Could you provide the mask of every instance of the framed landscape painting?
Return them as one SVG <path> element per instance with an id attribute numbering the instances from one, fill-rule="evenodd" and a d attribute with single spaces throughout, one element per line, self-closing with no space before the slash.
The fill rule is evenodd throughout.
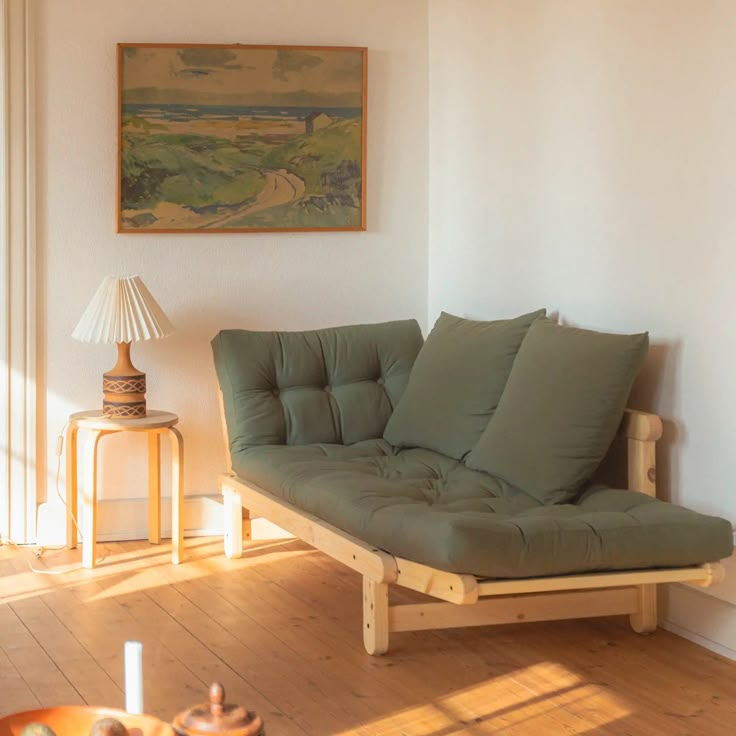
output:
<path id="1" fill-rule="evenodd" d="M 117 232 L 243 232 L 365 229 L 366 153 L 366 49 L 352 47 L 140 44 L 118 44 L 119 102 Z"/>

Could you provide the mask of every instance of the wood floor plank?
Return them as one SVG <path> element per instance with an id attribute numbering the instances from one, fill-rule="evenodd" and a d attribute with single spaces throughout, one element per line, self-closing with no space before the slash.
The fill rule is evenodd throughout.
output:
<path id="1" fill-rule="evenodd" d="M 199 582 L 176 586 L 195 599 L 207 601 L 211 617 L 221 621 L 228 621 L 228 609 L 221 604 L 217 609 L 212 598 L 213 591 L 222 597 L 237 611 L 249 613 L 253 620 L 267 620 L 274 633 L 306 658 L 314 660 L 329 659 L 331 668 L 340 673 L 340 680 L 351 683 L 351 692 L 345 702 L 357 696 L 360 703 L 371 704 L 371 699 L 378 696 L 370 691 L 376 689 L 376 668 L 385 668 L 386 684 L 391 694 L 383 702 L 414 703 L 427 676 L 412 677 L 393 668 L 397 660 L 368 657 L 362 647 L 359 618 L 349 617 L 348 631 L 338 633 L 333 626 L 326 627 L 320 613 L 307 608 L 283 588 L 275 588 L 273 584 L 279 577 L 279 565 L 291 567 L 294 581 L 305 578 L 303 560 L 312 558 L 313 552 L 306 556 L 284 557 L 274 565 L 255 566 L 249 569 L 247 577 L 242 575 L 236 578 L 227 574 L 209 576 L 210 592 Z M 446 677 L 450 674 L 444 670 L 441 676 Z M 330 644 L 339 634 L 340 640 Z M 308 549 L 302 545 L 297 552 Z M 356 662 L 361 662 L 361 667 L 356 668 Z M 471 720 L 474 714 L 466 713 Z"/>
<path id="2" fill-rule="evenodd" d="M 297 712 L 301 714 L 305 708 L 313 713 L 316 728 L 324 728 L 325 713 L 330 710 L 319 703 L 324 700 L 324 695 L 305 692 L 304 683 L 298 679 L 291 664 L 284 664 L 281 668 L 271 667 L 263 671 L 258 666 L 264 655 L 240 642 L 215 620 L 204 616 L 200 610 L 170 588 L 169 582 L 188 579 L 186 566 L 173 566 L 169 564 L 151 568 L 147 566 L 137 583 L 145 585 L 148 592 L 148 603 L 135 591 L 136 583 L 118 586 L 116 598 L 141 625 L 155 628 L 159 633 L 161 643 L 166 645 L 182 662 L 209 686 L 213 679 L 221 679 L 226 686 L 229 698 L 240 694 L 249 708 L 257 710 L 275 721 L 285 736 L 302 736 L 305 732 L 273 700 L 266 697 L 269 693 L 288 698 L 290 711 L 294 711 L 293 699 L 297 699 Z M 164 611 L 168 603 L 176 616 L 166 615 Z M 204 647 L 197 637 L 206 638 L 209 647 Z M 246 675 L 257 687 L 252 687 L 241 675 Z M 294 680 L 293 687 L 285 687 L 290 678 Z M 155 601 L 160 605 L 152 609 L 150 601 Z M 223 560 L 218 549 L 217 564 Z M 172 603 L 172 594 L 180 599 Z M 177 710 L 182 710 L 187 704 L 181 704 Z M 273 637 L 266 629 L 261 632 Z M 209 656 L 204 652 L 209 648 Z"/>
<path id="3" fill-rule="evenodd" d="M 0 646 L 15 669 L 22 677 L 38 701 L 42 706 L 55 704 L 59 701 L 70 704 L 80 704 L 84 702 L 81 696 L 18 617 L 9 605 L 0 603 Z M 11 702 L 5 702 L 6 695 L 0 692 L 0 710 L 8 710 L 15 705 Z"/>
<path id="4" fill-rule="evenodd" d="M 361 671 L 363 679 L 380 680 L 405 703 L 434 698 L 438 692 L 448 692 L 448 683 L 452 682 L 458 687 L 463 686 L 467 662 L 461 663 L 450 657 L 445 658 L 443 669 L 435 676 L 431 665 L 412 667 L 419 664 L 418 657 L 423 653 L 436 651 L 434 637 L 416 640 L 416 653 L 400 650 L 389 658 L 367 656 L 362 644 L 360 603 L 362 599 L 359 575 L 339 566 L 326 573 L 315 563 L 320 556 L 311 555 L 287 562 L 291 569 L 290 575 L 277 569 L 256 567 L 253 571 L 264 581 L 270 580 L 278 586 L 275 595 L 286 604 L 285 609 L 291 612 L 299 612 L 299 639 L 294 644 L 331 657 L 334 666 L 344 668 L 349 662 L 354 669 L 344 674 L 354 681 L 356 668 Z M 454 717 L 458 722 L 475 719 L 479 714 L 459 703 Z M 339 590 L 339 597 L 331 589 L 326 596 L 321 590 L 324 584 Z M 252 590 L 244 589 L 245 600 L 253 600 Z M 343 568 L 348 572 L 350 580 L 341 580 Z M 323 625 L 326 619 L 330 621 L 330 626 Z M 278 631 L 283 632 L 285 627 L 279 626 Z M 407 665 L 400 668 L 396 664 Z"/>
<path id="5" fill-rule="evenodd" d="M 736 699 L 730 677 L 722 685 L 704 680 L 696 669 L 683 670 L 676 666 L 662 667 L 661 662 L 672 649 L 677 650 L 685 641 L 665 631 L 658 631 L 650 637 L 636 637 L 621 628 L 616 636 L 603 636 L 584 647 L 579 647 L 568 654 L 567 661 L 582 673 L 590 674 L 592 661 L 606 685 L 615 687 L 616 691 L 630 698 L 635 696 L 644 707 L 636 719 L 642 733 L 657 733 L 663 716 L 652 719 L 651 714 L 663 714 L 668 722 L 668 734 L 707 734 L 721 732 L 736 725 Z M 558 639 L 572 643 L 575 637 L 575 629 L 555 624 Z M 655 649 L 661 657 L 653 656 L 652 642 L 656 637 L 663 643 Z M 607 629 L 599 630 L 597 625 L 591 625 L 591 633 L 609 631 L 617 624 L 611 623 Z M 646 687 L 642 689 L 639 674 L 646 672 Z M 621 646 L 621 640 L 628 640 L 629 646 Z"/>
<path id="6" fill-rule="evenodd" d="M 22 676 L 15 667 L 2 648 L 0 648 L 0 716 L 16 711 L 26 710 L 40 707 L 40 702 Z"/>
<path id="7" fill-rule="evenodd" d="M 284 578 L 293 590 L 301 591 L 313 604 L 319 604 L 319 592 L 310 597 L 308 581 L 316 574 L 321 576 L 321 583 L 340 588 L 345 595 L 339 599 L 339 606 L 335 614 L 335 595 L 330 597 L 329 602 L 333 609 L 332 614 L 340 616 L 343 621 L 359 622 L 360 578 L 344 567 L 336 570 L 347 570 L 347 574 L 335 573 L 335 568 L 319 570 L 314 561 L 323 560 L 328 568 L 330 564 L 323 556 L 309 555 L 291 560 L 289 564 L 292 568 L 299 567 Z M 436 656 L 438 647 L 427 648 L 427 636 L 423 642 L 419 642 L 416 654 L 408 655 L 413 659 L 412 664 L 418 665 L 417 672 L 422 673 L 422 683 L 413 683 L 416 692 L 422 692 L 426 698 L 431 699 L 448 690 L 448 683 L 461 684 L 467 682 L 466 677 L 470 677 L 470 683 L 474 682 L 472 671 L 467 665 L 474 655 L 464 652 L 460 658 L 451 656 L 452 643 L 445 643 L 443 650 L 445 666 L 438 677 L 434 677 L 431 661 L 423 660 L 429 652 L 431 657 Z M 482 698 L 475 701 L 463 694 L 445 699 L 445 714 L 450 725 L 484 722 L 488 720 L 487 702 Z M 539 693 L 527 685 L 513 684 L 515 702 L 524 704 L 523 720 L 527 722 L 550 709 L 547 693 Z M 563 708 L 559 696 L 553 707 L 554 714 L 546 718 L 561 732 L 577 732 L 585 725 L 573 710 Z M 494 717 L 494 727 L 511 727 L 515 717 L 510 709 Z M 267 575 L 276 582 L 280 582 L 281 574 L 278 567 L 270 568 L 256 567 L 253 572 Z M 356 631 L 352 631 L 349 641 L 360 645 L 360 639 Z M 319 629 L 315 625 L 310 632 L 310 638 L 314 638 Z M 247 590 L 243 599 L 251 600 L 255 597 Z M 344 615 L 343 604 L 348 608 L 353 615 Z M 505 688 L 509 691 L 509 682 L 507 678 Z M 288 543 L 293 547 L 301 543 Z M 416 594 L 410 593 L 410 597 L 417 598 Z M 288 593 L 284 589 L 282 597 Z M 308 570 L 311 565 L 315 570 Z M 382 660 L 370 659 L 374 662 Z"/>
<path id="8" fill-rule="evenodd" d="M 281 709 L 294 714 L 294 720 L 311 733 L 330 733 L 342 731 L 347 723 L 355 722 L 349 711 L 356 703 L 342 700 L 335 696 L 345 688 L 335 677 L 328 677 L 283 644 L 281 640 L 244 611 L 211 590 L 200 596 L 195 595 L 196 605 L 191 599 L 181 606 L 179 612 L 189 629 L 203 640 L 207 640 L 217 653 L 235 669 L 242 671 L 244 661 L 252 670 L 250 677 L 257 679 L 259 690 Z M 268 662 L 268 666 L 259 671 L 259 664 Z M 233 653 L 244 652 L 234 658 Z"/>
<path id="9" fill-rule="evenodd" d="M 97 662 L 121 691 L 118 701 L 111 704 L 115 707 L 123 707 L 123 649 L 125 640 L 138 640 L 144 644 L 144 673 L 145 703 L 147 712 L 168 720 L 185 707 L 204 699 L 206 684 L 200 680 L 161 642 L 159 633 L 154 627 L 138 623 L 114 597 L 104 597 L 104 588 L 97 589 L 92 581 L 76 587 L 48 594 L 49 605 L 62 622 L 89 651 L 94 651 Z"/>
<path id="10" fill-rule="evenodd" d="M 476 681 L 479 663 L 485 670 L 484 664 L 477 662 L 478 654 L 457 647 L 458 631 L 443 637 L 444 632 L 432 632 L 433 646 L 428 648 L 426 638 L 422 641 L 422 634 L 411 634 L 411 645 L 407 637 L 401 636 L 407 644 L 403 659 L 415 665 L 417 672 L 422 673 L 422 685 L 418 685 L 425 698 L 435 700 L 448 691 L 448 682 L 462 686 L 460 694 L 444 696 L 442 706 L 446 717 L 453 715 L 460 724 L 474 723 L 476 728 L 481 724 L 498 728 L 511 728 L 519 718 L 529 726 L 531 721 L 547 711 L 554 710 L 554 714 L 546 718 L 562 733 L 575 733 L 585 725 L 575 713 L 562 710 L 558 701 L 550 709 L 548 692 L 540 693 L 529 685 L 507 676 L 504 682 L 504 693 L 493 693 L 495 704 L 503 694 L 511 697 L 508 705 L 494 708 L 492 714 L 487 708 L 487 693 L 480 698 L 473 698 L 473 686 Z M 322 556 L 311 556 L 303 560 L 297 584 L 315 574 L 328 578 L 340 577 L 345 600 L 360 602 L 360 578 L 349 570 L 344 574 L 330 576 L 329 562 Z M 439 678 L 433 677 L 432 659 L 442 652 L 445 665 Z M 424 598 L 410 591 L 396 591 L 394 597 L 406 602 L 416 602 Z M 500 668 L 496 674 L 508 675 L 508 669 L 502 658 Z M 523 704 L 523 716 L 518 717 L 519 703 Z M 344 620 L 352 620 L 355 616 L 343 616 Z M 310 565 L 315 568 L 311 572 L 305 569 Z M 488 722 L 493 715 L 493 725 Z"/>
<path id="11" fill-rule="evenodd" d="M 563 733 L 608 736 L 732 736 L 736 729 L 736 664 L 664 631 L 645 638 L 632 634 L 621 618 L 393 634 L 389 656 L 373 659 L 363 652 L 360 632 L 361 577 L 297 541 L 249 544 L 240 560 L 227 560 L 221 555 L 221 539 L 188 540 L 188 563 L 170 566 L 168 545 L 153 546 L 144 541 L 100 545 L 101 565 L 93 571 L 74 569 L 76 552 L 53 552 L 41 560 L 29 559 L 27 551 L 0 550 L 0 599 L 11 603 L 0 605 L 0 714 L 36 706 L 104 699 L 112 706 L 122 706 L 122 644 L 128 638 L 144 642 L 146 710 L 164 719 L 204 698 L 210 680 L 224 681 L 230 698 L 262 713 L 271 733 L 287 736 L 392 736 L 556 736 Z M 393 589 L 393 602 L 414 602 L 422 598 L 413 592 Z M 42 566 L 61 575 L 35 575 L 29 564 Z"/>
<path id="12" fill-rule="evenodd" d="M 87 704 L 101 704 L 118 702 L 122 696 L 121 690 L 90 654 L 56 616 L 41 596 L 13 602 L 10 607 L 62 673 Z"/>
<path id="13" fill-rule="evenodd" d="M 282 710 L 265 696 L 235 669 L 213 651 L 213 639 L 206 637 L 207 644 L 203 643 L 189 628 L 192 615 L 199 615 L 199 610 L 187 610 L 189 602 L 178 594 L 171 586 L 161 586 L 151 593 L 127 594 L 122 602 L 136 619 L 142 618 L 157 628 L 162 642 L 169 650 L 174 652 L 201 681 L 206 683 L 219 682 L 225 686 L 228 699 L 235 702 L 247 703 L 249 709 L 254 710 L 278 725 L 275 730 L 286 736 L 304 736 L 305 732 Z M 254 664 L 255 658 L 245 651 L 247 658 L 239 661 L 250 663 L 247 673 L 253 681 L 259 682 L 258 669 Z M 237 650 L 238 655 L 244 655 L 243 650 Z"/>

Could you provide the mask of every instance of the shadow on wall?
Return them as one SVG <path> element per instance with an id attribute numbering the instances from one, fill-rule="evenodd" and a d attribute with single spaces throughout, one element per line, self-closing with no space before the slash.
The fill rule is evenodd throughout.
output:
<path id="1" fill-rule="evenodd" d="M 682 347 L 680 339 L 670 341 L 651 343 L 645 363 L 632 389 L 629 405 L 634 408 L 659 414 L 663 421 L 663 437 L 657 444 L 657 498 L 668 501 L 672 500 L 673 490 L 678 487 L 679 471 L 677 446 L 685 440 L 685 430 L 682 424 L 675 419 L 678 413 L 676 388 Z"/>
<path id="2" fill-rule="evenodd" d="M 680 455 L 676 451 L 677 444 L 683 440 L 684 430 L 678 422 L 664 417 L 678 413 L 675 404 L 675 390 L 681 343 L 677 341 L 652 343 L 645 363 L 635 382 L 627 405 L 635 409 L 656 413 L 662 416 L 664 428 L 662 439 L 657 443 L 657 497 L 668 501 L 672 500 L 672 489 L 677 487 L 679 474 L 675 459 Z M 616 488 L 628 488 L 626 439 L 618 434 L 593 479 Z"/>

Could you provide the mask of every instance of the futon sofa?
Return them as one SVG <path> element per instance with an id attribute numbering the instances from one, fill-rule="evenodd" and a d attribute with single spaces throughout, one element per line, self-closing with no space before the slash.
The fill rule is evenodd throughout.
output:
<path id="1" fill-rule="evenodd" d="M 417 322 L 410 320 L 300 332 L 221 331 L 212 342 L 231 466 L 221 480 L 225 509 L 225 553 L 238 558 L 253 516 L 265 517 L 362 574 L 364 595 L 363 643 L 371 655 L 387 652 L 390 631 L 397 631 L 628 613 L 633 628 L 642 634 L 656 629 L 656 584 L 676 582 L 705 586 L 719 582 L 723 571 L 718 561 L 732 552 L 732 529 L 728 522 L 655 499 L 655 444 L 662 432 L 661 420 L 652 414 L 625 409 L 629 391 L 647 352 L 648 335 L 613 335 L 560 326 L 540 310 L 513 319 L 482 322 L 442 314 L 425 343 Z M 617 433 L 623 436 L 628 480 L 625 490 L 600 483 L 595 476 Z M 438 598 L 441 602 L 388 606 L 388 584 L 398 584 Z"/>

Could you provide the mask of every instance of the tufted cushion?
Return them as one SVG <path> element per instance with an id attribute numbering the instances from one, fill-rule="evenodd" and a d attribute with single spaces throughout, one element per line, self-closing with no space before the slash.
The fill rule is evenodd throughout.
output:
<path id="1" fill-rule="evenodd" d="M 256 447 L 232 455 L 235 473 L 296 506 L 389 553 L 448 571 L 494 578 L 517 578 L 588 572 L 693 565 L 728 557 L 732 550 L 732 529 L 726 520 L 697 513 L 635 492 L 595 486 L 588 489 L 572 504 L 547 505 L 485 473 L 472 470 L 460 462 L 424 449 L 397 450 L 381 439 L 346 446 Z"/>
<path id="2" fill-rule="evenodd" d="M 422 344 L 421 331 L 415 319 L 377 324 L 348 326 L 303 332 L 257 332 L 242 330 L 222 330 L 212 341 L 216 369 L 223 396 L 231 452 L 235 453 L 252 445 L 279 444 L 338 443 L 348 445 L 363 440 L 381 437 L 388 419 L 406 386 L 413 363 Z"/>

